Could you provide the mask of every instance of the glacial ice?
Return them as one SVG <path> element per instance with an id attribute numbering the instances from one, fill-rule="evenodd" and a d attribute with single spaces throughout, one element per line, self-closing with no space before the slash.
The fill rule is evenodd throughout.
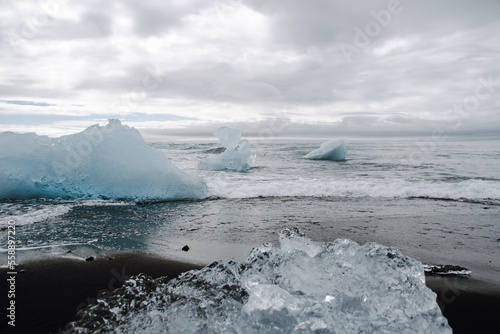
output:
<path id="1" fill-rule="evenodd" d="M 66 329 L 86 333 L 134 333 L 138 332 L 151 333 L 452 333 L 435 300 L 436 295 L 426 287 L 422 263 L 404 255 L 396 249 L 369 242 L 362 246 L 348 239 L 338 239 L 332 242 L 314 242 L 296 230 L 286 229 L 280 233 L 281 250 L 267 243 L 249 254 L 247 261 L 239 263 L 218 261 L 200 270 L 189 271 L 170 281 L 166 278 L 154 279 L 141 275 L 132 278 L 118 290 L 79 312 L 76 319 Z"/>
<path id="2" fill-rule="evenodd" d="M 186 173 L 175 166 L 159 151 L 147 145 L 137 130 L 121 124 L 119 120 L 113 119 L 105 126 L 94 125 L 79 133 L 57 138 L 51 138 L 30 133 L 24 134 L 9 132 L 0 132 L 0 180 L 2 184 L 0 191 L 0 198 L 93 198 L 122 199 L 137 201 L 192 199 L 206 198 L 206 183 L 200 178 Z"/>
<path id="3" fill-rule="evenodd" d="M 225 127 L 221 127 L 213 134 L 218 137 L 222 145 L 227 149 L 231 150 L 236 149 L 239 144 L 241 140 L 241 131 L 227 127 L 223 126 Z"/>
<path id="4" fill-rule="evenodd" d="M 225 151 L 219 155 L 213 155 L 199 161 L 198 165 L 198 169 L 202 170 L 223 171 L 232 171 L 245 172 L 249 170 L 255 159 L 255 155 L 251 151 L 249 140 L 241 140 L 241 131 L 227 127 L 221 127 L 213 134 L 218 137 L 221 143 L 225 147 Z"/>
<path id="5" fill-rule="evenodd" d="M 320 148 L 314 150 L 307 154 L 304 158 L 315 160 L 328 160 L 341 161 L 346 159 L 347 151 L 347 145 L 345 139 L 336 139 L 328 141 L 321 144 Z"/>

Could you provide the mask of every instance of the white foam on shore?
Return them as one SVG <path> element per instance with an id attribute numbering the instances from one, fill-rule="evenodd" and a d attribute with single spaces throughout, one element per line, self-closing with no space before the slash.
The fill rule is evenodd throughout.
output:
<path id="1" fill-rule="evenodd" d="M 285 197 L 368 197 L 399 198 L 422 197 L 458 200 L 462 199 L 469 200 L 483 200 L 500 201 L 500 182 L 483 180 L 467 180 L 458 182 L 414 181 L 398 179 L 354 178 L 338 180 L 310 179 L 301 177 L 284 179 L 280 177 L 275 178 L 247 180 L 234 178 L 232 179 L 213 177 L 207 179 L 210 197 L 228 198 Z"/>
<path id="2" fill-rule="evenodd" d="M 83 200 L 78 202 L 77 206 L 122 206 L 135 205 L 136 203 L 137 202 L 125 201 L 115 201 L 103 200 L 93 199 L 91 200 Z"/>
<path id="3" fill-rule="evenodd" d="M 9 221 L 15 221 L 15 226 L 22 226 L 49 221 L 66 214 L 76 207 L 91 207 L 114 206 L 121 206 L 136 205 L 135 202 L 101 200 L 100 200 L 80 200 L 56 204 L 37 205 L 30 207 L 22 206 L 18 207 L 14 204 L 6 204 L 1 212 L 5 212 L 6 214 L 0 216 L 0 229 L 6 229 Z"/>
<path id="4" fill-rule="evenodd" d="M 74 206 L 74 204 L 61 204 L 57 205 L 52 205 L 41 207 L 37 207 L 29 208 L 29 212 L 22 213 L 18 211 L 4 216 L 0 218 L 0 228 L 6 228 L 9 221 L 15 221 L 15 226 L 23 226 L 27 225 L 41 222 L 51 220 L 68 213 Z"/>
<path id="5" fill-rule="evenodd" d="M 16 251 L 30 251 L 43 249 L 47 249 L 60 247 L 73 246 L 84 245 L 88 244 L 88 242 L 86 243 L 69 243 L 57 244 L 40 246 L 32 247 L 16 247 Z M 9 250 L 8 249 L 0 247 L 0 253 L 6 252 Z"/>

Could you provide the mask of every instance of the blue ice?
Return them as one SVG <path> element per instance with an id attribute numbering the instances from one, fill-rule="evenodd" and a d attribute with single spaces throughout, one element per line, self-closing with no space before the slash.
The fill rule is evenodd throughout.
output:
<path id="1" fill-rule="evenodd" d="M 0 198 L 96 198 L 123 199 L 137 201 L 146 201 L 190 199 L 200 199 L 206 197 L 206 185 L 203 179 L 186 173 L 178 168 L 159 151 L 147 145 L 140 133 L 135 129 L 121 124 L 119 120 L 113 119 L 105 126 L 94 125 L 79 133 L 55 138 L 28 133 L 24 134 L 9 132 L 0 132 Z"/>

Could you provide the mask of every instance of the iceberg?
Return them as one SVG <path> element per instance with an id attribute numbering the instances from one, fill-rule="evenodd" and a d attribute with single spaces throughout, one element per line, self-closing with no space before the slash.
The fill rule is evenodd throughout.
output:
<path id="1" fill-rule="evenodd" d="M 80 311 L 74 321 L 66 326 L 68 333 L 134 333 L 138 332 L 157 333 L 441 333 L 452 334 L 451 330 L 436 301 L 436 295 L 425 284 L 424 270 L 421 263 L 402 254 L 399 250 L 374 243 L 368 243 L 362 246 L 348 239 L 338 239 L 332 242 L 314 242 L 295 229 L 286 229 L 279 234 L 281 249 L 265 244 L 251 251 L 246 261 L 238 263 L 218 261 L 200 270 L 189 271 L 172 280 L 165 278 L 154 279 L 141 275 L 129 279 L 124 286 Z"/>
<path id="2" fill-rule="evenodd" d="M 158 150 L 147 145 L 141 135 L 136 129 L 125 126 L 118 120 L 112 118 L 106 126 L 94 125 L 79 133 L 57 138 L 51 138 L 30 133 L 24 134 L 9 132 L 0 132 L 0 198 L 80 198 L 123 199 L 137 201 L 152 201 L 206 198 L 206 184 L 202 178 L 188 174 L 179 169 Z"/>
<path id="3" fill-rule="evenodd" d="M 210 156 L 199 161 L 198 165 L 198 169 L 202 170 L 221 171 L 232 171 L 245 172 L 249 170 L 255 159 L 255 155 L 251 151 L 249 140 L 241 140 L 241 131 L 227 127 L 221 127 L 213 134 L 218 137 L 221 143 L 225 147 L 225 151 L 219 155 Z"/>
<path id="4" fill-rule="evenodd" d="M 213 134 L 219 138 L 219 140 L 224 147 L 229 150 L 233 150 L 237 148 L 237 147 L 240 143 L 241 139 L 241 131 L 227 127 L 221 127 Z"/>
<path id="5" fill-rule="evenodd" d="M 336 139 L 328 141 L 321 144 L 320 148 L 312 151 L 303 157 L 312 160 L 328 160 L 341 161 L 346 159 L 347 151 L 347 145 L 345 139 Z"/>

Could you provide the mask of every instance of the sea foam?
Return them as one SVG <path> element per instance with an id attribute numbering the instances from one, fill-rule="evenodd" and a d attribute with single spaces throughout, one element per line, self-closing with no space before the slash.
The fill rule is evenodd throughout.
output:
<path id="1" fill-rule="evenodd" d="M 270 176 L 265 179 L 222 178 L 217 176 L 206 176 L 209 195 L 216 198 L 245 198 L 268 197 L 340 197 L 357 198 L 362 197 L 385 198 L 411 198 L 415 197 L 473 201 L 490 201 L 500 203 L 500 183 L 495 181 L 471 179 L 458 182 L 428 181 L 413 182 L 408 180 L 393 178 L 359 178 L 329 179 L 311 178 L 307 176 L 295 176 L 284 179 L 280 174 L 274 177 Z"/>

